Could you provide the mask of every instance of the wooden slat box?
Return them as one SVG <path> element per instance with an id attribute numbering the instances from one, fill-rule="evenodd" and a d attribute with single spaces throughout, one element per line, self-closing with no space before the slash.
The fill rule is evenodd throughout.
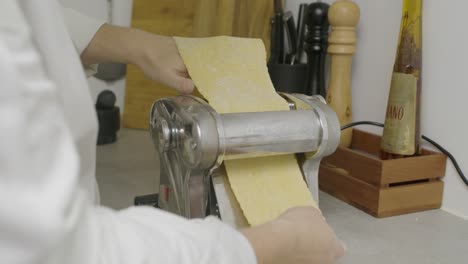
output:
<path id="1" fill-rule="evenodd" d="M 390 160 L 380 160 L 380 136 L 354 129 L 351 147 L 347 148 L 339 147 L 335 153 L 322 161 L 319 174 L 319 185 L 322 190 L 376 217 L 385 217 L 438 208 L 442 205 L 443 183 L 440 179 L 445 175 L 446 159 L 445 155 L 427 150 L 422 150 L 421 156 Z"/>

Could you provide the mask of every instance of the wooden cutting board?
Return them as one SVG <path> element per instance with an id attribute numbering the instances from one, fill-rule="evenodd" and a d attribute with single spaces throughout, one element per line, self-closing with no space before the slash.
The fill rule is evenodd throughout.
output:
<path id="1" fill-rule="evenodd" d="M 132 27 L 139 28 L 153 33 L 172 36 L 195 37 L 205 37 L 219 35 L 230 35 L 234 36 L 260 38 L 264 41 L 267 51 L 269 51 L 270 19 L 273 14 L 273 0 L 177 0 L 133 0 Z M 123 127 L 148 129 L 149 113 L 152 103 L 157 99 L 177 95 L 176 91 L 147 79 L 141 70 L 134 65 L 128 65 L 126 80 L 125 105 L 123 116 Z"/>

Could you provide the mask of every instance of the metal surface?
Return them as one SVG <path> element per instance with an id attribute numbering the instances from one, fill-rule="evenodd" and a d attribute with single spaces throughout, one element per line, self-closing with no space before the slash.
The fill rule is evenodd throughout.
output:
<path id="1" fill-rule="evenodd" d="M 217 140 L 210 140 L 218 138 L 218 130 L 215 126 L 217 122 L 205 122 L 214 118 L 210 108 L 206 108 L 206 104 L 193 97 L 187 96 L 179 96 L 172 98 L 158 100 L 153 105 L 150 118 L 150 131 L 155 147 L 159 152 L 161 163 L 160 195 L 159 203 L 160 207 L 169 211 L 189 218 L 202 217 L 206 214 L 207 199 L 209 187 L 209 172 L 215 166 L 219 148 Z M 203 126 L 203 138 L 201 136 Z"/>
<path id="2" fill-rule="evenodd" d="M 318 148 L 320 140 L 320 123 L 317 114 L 313 111 L 294 111 L 262 112 L 255 113 L 223 114 L 221 118 L 224 129 L 224 137 L 220 139 L 225 143 L 224 160 L 273 155 L 292 153 L 313 151 Z"/>
<path id="3" fill-rule="evenodd" d="M 333 110 L 326 105 L 326 101 L 321 95 L 309 96 L 301 94 L 281 94 L 281 96 L 287 100 L 290 104 L 294 105 L 294 109 L 308 109 L 315 112 L 318 117 L 320 125 L 320 139 L 319 146 L 315 151 L 306 153 L 302 166 L 302 170 L 308 187 L 316 202 L 319 203 L 319 197 L 318 174 L 320 163 L 322 158 L 331 154 L 335 151 L 339 144 L 341 131 L 338 118 Z"/>
<path id="4" fill-rule="evenodd" d="M 338 146 L 340 134 L 339 124 L 336 115 L 325 103 L 322 97 L 281 94 L 295 111 L 284 111 L 251 113 L 219 114 L 205 102 L 198 98 L 190 96 L 179 96 L 156 101 L 151 109 L 150 129 L 154 144 L 160 155 L 161 162 L 160 197 L 160 207 L 164 209 L 189 218 L 203 217 L 209 214 L 219 214 L 222 219 L 238 227 L 242 222 L 240 209 L 227 182 L 223 167 L 219 167 L 224 160 L 293 153 L 307 153 L 303 165 L 304 177 L 314 197 L 318 200 L 318 168 L 321 158 L 332 153 Z"/>
<path id="5" fill-rule="evenodd" d="M 315 155 L 316 156 L 327 156 L 333 154 L 336 150 L 340 142 L 341 129 L 340 125 L 339 120 L 335 112 L 326 104 L 326 100 L 320 95 L 313 96 L 309 96 L 301 94 L 296 94 L 292 95 L 288 95 L 291 100 L 297 105 L 301 102 L 301 106 L 305 104 L 308 108 L 316 113 L 320 122 L 321 138 L 320 146 Z"/>

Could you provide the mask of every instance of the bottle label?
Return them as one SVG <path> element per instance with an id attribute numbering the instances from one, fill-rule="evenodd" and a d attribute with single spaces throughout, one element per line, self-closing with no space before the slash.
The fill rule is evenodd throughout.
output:
<path id="1" fill-rule="evenodd" d="M 385 121 L 384 136 L 381 143 L 381 147 L 385 152 L 403 155 L 411 155 L 415 154 L 416 150 L 415 134 L 416 118 L 417 85 L 418 79 L 414 75 L 401 73 L 393 73 Z"/>

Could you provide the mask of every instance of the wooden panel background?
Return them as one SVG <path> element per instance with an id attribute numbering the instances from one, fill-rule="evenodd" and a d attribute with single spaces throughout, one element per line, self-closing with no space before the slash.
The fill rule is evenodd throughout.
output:
<path id="1" fill-rule="evenodd" d="M 228 35 L 244 37 L 262 38 L 269 52 L 270 19 L 273 14 L 273 0 L 267 0 L 161 0 L 133 0 L 132 27 L 138 28 L 161 35 L 192 37 L 205 37 L 219 35 Z M 123 123 L 125 127 L 147 129 L 149 113 L 151 105 L 155 99 L 176 95 L 176 91 L 164 86 L 146 79 L 143 73 L 134 65 L 128 65 L 127 70 L 126 92 L 125 97 L 125 107 L 123 115 Z"/>

